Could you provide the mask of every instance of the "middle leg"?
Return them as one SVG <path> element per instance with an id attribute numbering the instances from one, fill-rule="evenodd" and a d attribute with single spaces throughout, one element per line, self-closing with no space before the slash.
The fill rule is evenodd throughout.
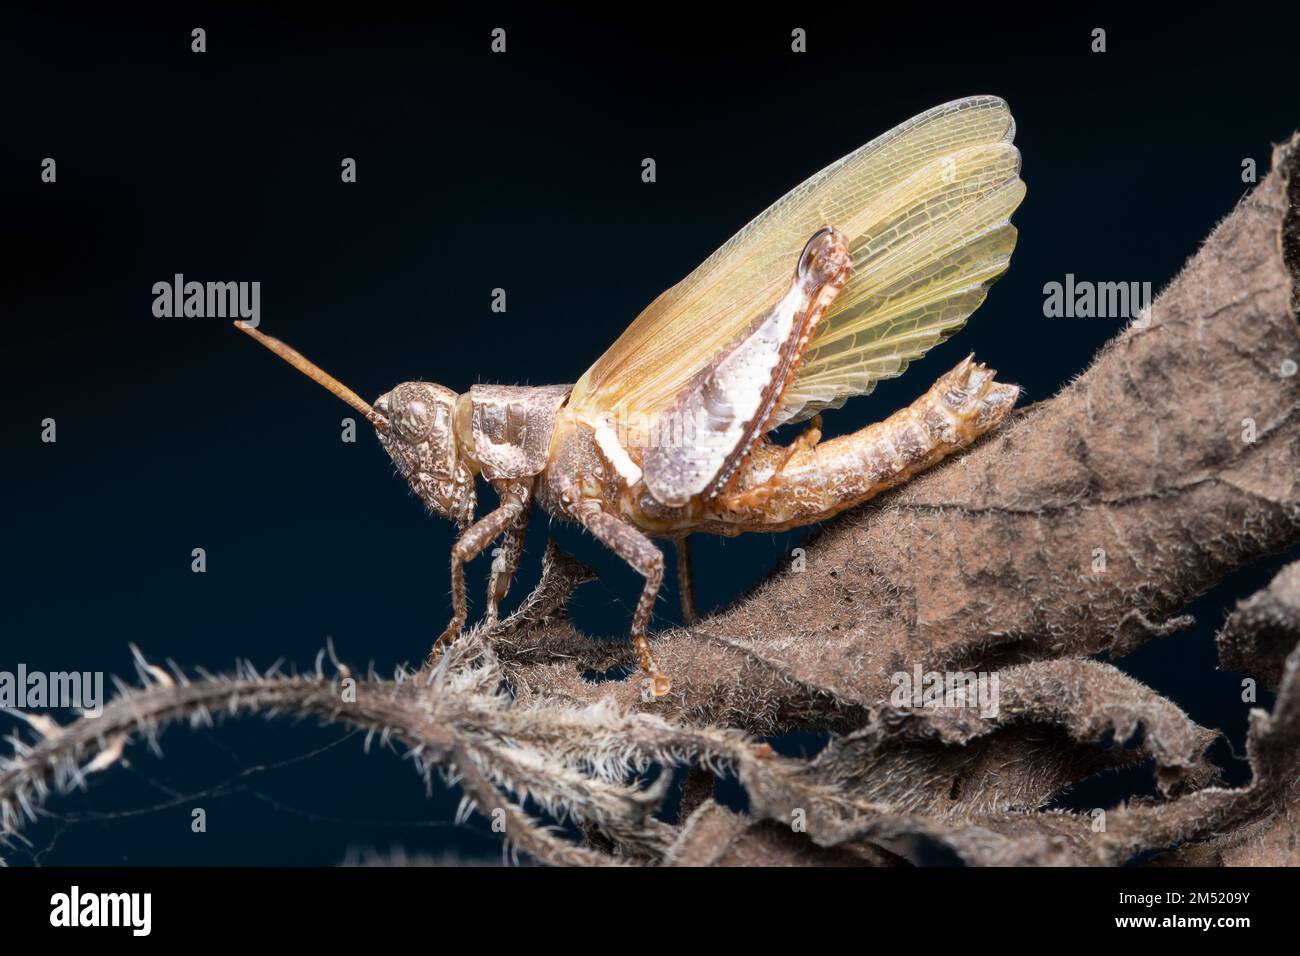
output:
<path id="1" fill-rule="evenodd" d="M 487 605 L 485 619 L 490 624 L 497 621 L 499 609 L 499 605 L 508 592 L 519 564 L 532 508 L 526 503 L 519 515 L 507 529 L 502 537 L 500 548 L 493 551 L 493 560 L 488 588 Z"/>
<path id="2" fill-rule="evenodd" d="M 631 631 L 631 639 L 641 668 L 655 697 L 665 696 L 671 688 L 671 679 L 660 671 L 653 658 L 646 635 L 647 626 L 663 577 L 663 554 L 650 538 L 629 524 L 601 510 L 599 506 L 593 503 L 578 513 L 578 520 L 594 537 L 621 557 L 645 578 L 645 584 L 634 614 Z"/>

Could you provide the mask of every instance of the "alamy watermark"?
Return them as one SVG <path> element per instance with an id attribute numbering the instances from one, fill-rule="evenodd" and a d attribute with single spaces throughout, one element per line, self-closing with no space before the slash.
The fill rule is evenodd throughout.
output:
<path id="1" fill-rule="evenodd" d="M 152 894 L 147 892 L 107 893 L 83 892 L 78 885 L 72 885 L 68 893 L 55 893 L 50 899 L 51 909 L 49 920 L 51 927 L 114 927 L 129 928 L 135 937 L 148 936 L 151 932 Z"/>
<path id="2" fill-rule="evenodd" d="M 153 286 L 153 314 L 157 317 L 185 317 L 241 319 L 254 329 L 260 324 L 260 281 L 185 281 L 183 274 L 176 273 L 172 281 L 158 281 Z"/>
<path id="3" fill-rule="evenodd" d="M 1094 318 L 1119 318 L 1149 321 L 1152 298 L 1151 282 L 1094 282 L 1087 280 L 1076 280 L 1074 274 L 1068 272 L 1064 282 L 1050 281 L 1043 286 L 1044 303 L 1043 312 L 1045 317 Z"/>
<path id="4" fill-rule="evenodd" d="M 28 709 L 65 708 L 80 710 L 85 717 L 96 718 L 102 715 L 104 704 L 104 672 L 62 672 L 29 671 L 24 663 L 18 663 L 16 671 L 0 670 L 0 708 L 20 710 Z"/>
<path id="5" fill-rule="evenodd" d="M 709 424 L 707 414 L 703 412 L 686 412 L 675 410 L 656 412 L 628 411 L 622 407 L 602 413 L 601 426 L 616 435 L 619 443 L 625 447 L 658 448 L 678 448 L 695 447 L 703 434 L 707 433 Z"/>
<path id="6" fill-rule="evenodd" d="M 890 699 L 891 705 L 901 709 L 911 708 L 926 709 L 953 708 L 962 709 L 977 708 L 982 719 L 996 719 L 1000 711 L 1000 680 L 998 672 L 974 672 L 966 671 L 952 672 L 924 671 L 919 663 L 910 671 L 898 671 L 891 675 L 891 682 L 894 686 Z"/>

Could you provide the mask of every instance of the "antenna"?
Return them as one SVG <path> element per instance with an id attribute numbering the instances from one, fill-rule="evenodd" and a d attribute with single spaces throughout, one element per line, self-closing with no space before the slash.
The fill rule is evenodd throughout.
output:
<path id="1" fill-rule="evenodd" d="M 275 338 L 264 334 L 242 321 L 235 321 L 234 326 L 254 339 L 308 377 L 360 412 L 381 433 L 387 434 L 391 428 L 388 420 L 378 413 L 354 392 L 289 346 Z"/>

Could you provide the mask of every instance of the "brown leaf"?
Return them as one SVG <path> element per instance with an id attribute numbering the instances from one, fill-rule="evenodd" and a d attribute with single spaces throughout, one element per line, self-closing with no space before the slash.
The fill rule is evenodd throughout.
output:
<path id="1" fill-rule="evenodd" d="M 808 812 L 808 834 L 821 846 L 869 843 L 917 863 L 938 847 L 970 865 L 1121 865 L 1144 853 L 1175 847 L 1179 850 L 1162 858 L 1165 864 L 1206 865 L 1216 862 L 1229 865 L 1280 863 L 1296 860 L 1296 810 L 1300 787 L 1300 650 L 1299 646 L 1288 656 L 1274 712 L 1253 711 L 1246 749 L 1254 777 L 1249 785 L 1235 790 L 1209 786 L 1166 802 L 1135 801 L 1110 810 L 1088 813 L 1004 811 L 965 815 L 932 816 L 879 813 L 878 809 L 852 813 L 841 807 L 814 805 Z M 755 814 L 777 821 L 789 820 L 789 806 L 806 795 L 789 793 L 785 779 L 747 781 Z M 823 779 L 802 780 L 805 788 L 823 787 L 835 792 Z M 1180 845 L 1214 838 L 1208 847 Z"/>
<path id="2" fill-rule="evenodd" d="M 1204 752 L 1216 734 L 1194 724 L 1178 707 L 1109 665 L 1088 661 L 1067 660 L 1010 667 L 998 675 L 999 705 L 996 717 L 982 717 L 978 708 L 885 710 L 871 725 L 832 741 L 813 764 L 821 775 L 860 798 L 896 807 L 899 812 L 975 816 L 998 812 L 1037 809 L 1072 784 L 1107 769 L 1154 758 L 1161 792 L 1168 794 L 1201 787 L 1217 777 L 1217 770 L 1204 760 Z"/>
<path id="3" fill-rule="evenodd" d="M 866 845 L 822 848 L 791 828 L 772 821 L 759 821 L 733 812 L 710 800 L 702 805 L 690 815 L 678 839 L 665 858 L 664 864 L 670 866 L 883 866 L 898 865 L 901 861 L 879 849 Z"/>
<path id="4" fill-rule="evenodd" d="M 1088 369 L 1055 397 L 1031 406 L 973 450 L 832 523 L 807 546 L 806 570 L 780 572 L 731 608 L 696 625 L 660 634 L 655 657 L 675 681 L 671 696 L 640 705 L 635 676 L 621 685 L 583 683 L 573 670 L 540 663 L 511 668 L 528 692 L 588 701 L 608 696 L 668 717 L 724 723 L 768 735 L 801 726 L 850 727 L 888 696 L 890 674 L 913 667 L 985 670 L 1031 660 L 1127 651 L 1188 621 L 1174 616 L 1190 600 L 1248 561 L 1300 541 L 1300 377 L 1280 374 L 1282 360 L 1300 355 L 1300 332 L 1291 309 L 1292 275 L 1283 256 L 1283 228 L 1297 228 L 1289 204 L 1296 140 L 1276 151 L 1273 172 L 1224 220 L 1154 304 L 1149 327 L 1131 326 L 1102 350 Z M 533 634 L 540 646 L 551 639 L 544 626 Z M 562 625 L 557 640 L 572 641 Z"/>
<path id="5" fill-rule="evenodd" d="M 1259 676 L 1270 690 L 1276 690 L 1288 652 L 1300 638 L 1300 562 L 1293 562 L 1277 574 L 1268 588 L 1239 603 L 1218 635 L 1217 640 L 1221 663 L 1225 669 Z"/>

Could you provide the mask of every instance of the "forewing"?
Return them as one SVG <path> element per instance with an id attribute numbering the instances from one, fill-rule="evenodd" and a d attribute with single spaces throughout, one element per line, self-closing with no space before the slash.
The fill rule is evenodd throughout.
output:
<path id="1" fill-rule="evenodd" d="M 593 419 L 607 413 L 650 414 L 666 409 L 690 380 L 784 294 L 790 269 L 810 236 L 823 225 L 833 225 L 846 235 L 858 272 L 871 265 L 866 256 L 882 254 L 881 268 L 864 270 L 875 279 L 859 291 L 856 271 L 807 347 L 816 348 L 829 330 L 861 332 L 857 320 L 882 314 L 872 309 L 889 278 L 903 278 L 895 265 L 910 242 L 914 249 L 920 220 L 898 218 L 927 195 L 917 179 L 918 170 L 941 166 L 941 172 L 967 168 L 959 158 L 969 147 L 995 145 L 1012 157 L 1014 125 L 1006 104 L 997 97 L 979 96 L 948 103 L 918 115 L 813 176 L 767 209 L 683 280 L 656 299 L 579 381 L 569 402 L 570 410 Z M 805 382 L 799 410 L 814 399 L 838 400 L 845 388 L 867 388 L 857 359 L 835 370 L 818 364 L 816 380 L 797 372 L 786 393 Z M 903 353 L 902 345 L 890 345 L 882 354 L 868 357 L 883 374 L 895 367 L 891 352 Z M 952 313 L 941 319 L 916 318 L 917 343 L 923 340 L 931 323 L 952 327 Z M 916 310 L 930 296 L 896 290 L 896 302 Z M 943 211 L 932 203 L 926 208 L 948 221 L 960 217 L 960 206 Z M 856 310 L 841 323 L 832 320 L 856 303 Z M 853 343 L 838 348 L 856 356 L 863 350 Z M 891 240 L 888 223 L 904 230 Z M 902 331 L 914 319 L 900 313 Z M 782 399 L 782 420 L 792 417 Z M 878 333 L 879 341 L 893 341 L 895 336 Z M 950 201 L 960 198 L 959 190 L 947 194 Z"/>

